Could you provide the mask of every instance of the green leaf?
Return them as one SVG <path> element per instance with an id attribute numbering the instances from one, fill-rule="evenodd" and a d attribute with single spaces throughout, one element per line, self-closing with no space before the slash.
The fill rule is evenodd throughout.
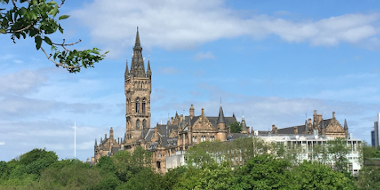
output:
<path id="1" fill-rule="evenodd" d="M 38 51 L 41 47 L 42 41 L 42 38 L 39 36 L 37 36 L 35 38 L 36 48 Z"/>
<path id="2" fill-rule="evenodd" d="M 47 44 L 52 45 L 52 42 L 49 37 L 45 36 L 44 39 L 44 40 Z"/>
<path id="3" fill-rule="evenodd" d="M 27 13 L 27 9 L 24 7 L 22 7 L 19 11 L 20 16 L 21 15 L 25 15 Z"/>
<path id="4" fill-rule="evenodd" d="M 58 6 L 54 6 L 54 7 L 48 14 L 52 15 L 54 18 L 59 11 L 58 8 Z"/>
<path id="5" fill-rule="evenodd" d="M 69 15 L 63 15 L 59 17 L 59 20 L 63 20 L 69 18 L 71 16 Z"/>
<path id="6" fill-rule="evenodd" d="M 58 26 L 59 31 L 63 34 L 64 29 L 61 27 L 61 25 Z"/>

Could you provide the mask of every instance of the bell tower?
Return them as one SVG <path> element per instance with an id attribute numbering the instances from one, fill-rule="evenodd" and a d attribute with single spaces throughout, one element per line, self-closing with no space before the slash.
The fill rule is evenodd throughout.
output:
<path id="1" fill-rule="evenodd" d="M 126 126 L 125 141 L 126 145 L 130 145 L 138 139 L 143 138 L 146 134 L 150 127 L 150 120 L 151 116 L 150 107 L 151 83 L 151 77 L 152 73 L 150 69 L 150 61 L 148 60 L 147 70 L 145 73 L 144 60 L 142 54 L 142 48 L 141 46 L 138 28 L 137 29 L 135 44 L 133 50 L 132 61 L 130 71 L 128 69 L 128 63 L 126 63 L 125 78 L 125 85 L 126 107 Z"/>

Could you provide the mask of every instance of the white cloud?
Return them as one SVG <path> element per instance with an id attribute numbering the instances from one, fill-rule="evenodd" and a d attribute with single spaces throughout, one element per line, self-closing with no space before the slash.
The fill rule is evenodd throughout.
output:
<path id="1" fill-rule="evenodd" d="M 0 142 L 0 145 L 5 145 L 5 142 Z"/>
<path id="2" fill-rule="evenodd" d="M 166 75 L 177 74 L 182 71 L 173 67 L 160 67 L 159 69 L 159 73 L 162 74 Z"/>
<path id="3" fill-rule="evenodd" d="M 334 46 L 340 43 L 347 43 L 358 44 L 367 47 L 378 47 L 380 43 L 378 39 L 379 29 L 374 26 L 379 19 L 380 14 L 349 14 L 317 20 L 294 21 L 281 18 L 281 14 L 274 14 L 278 17 L 263 15 L 243 16 L 237 11 L 226 7 L 223 0 L 216 0 L 204 1 L 200 0 L 188 1 L 178 1 L 164 0 L 158 2 L 154 0 L 142 1 L 129 0 L 131 1 L 111 0 L 107 1 L 95 0 L 92 4 L 84 4 L 84 8 L 76 10 L 71 13 L 73 17 L 79 19 L 82 24 L 90 28 L 93 40 L 104 45 L 111 50 L 111 56 L 119 55 L 124 47 L 134 42 L 135 28 L 139 25 L 143 46 L 148 48 L 154 46 L 169 49 L 185 49 L 190 48 L 223 38 L 231 38 L 244 35 L 248 35 L 255 39 L 261 39 L 273 34 L 278 36 L 286 42 L 306 42 L 316 46 Z"/>
<path id="4" fill-rule="evenodd" d="M 23 70 L 15 73 L 11 73 L 4 76 L 0 76 L 0 94 L 10 93 L 15 94 L 21 94 L 35 90 L 35 89 L 46 81 L 47 81 L 47 77 L 43 76 L 36 71 L 32 70 Z"/>
<path id="5" fill-rule="evenodd" d="M 210 52 L 198 52 L 194 57 L 195 60 L 200 61 L 204 59 L 215 59 L 215 56 Z"/>

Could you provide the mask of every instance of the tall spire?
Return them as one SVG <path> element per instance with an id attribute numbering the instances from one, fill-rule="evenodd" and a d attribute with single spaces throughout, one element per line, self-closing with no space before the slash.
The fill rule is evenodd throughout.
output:
<path id="1" fill-rule="evenodd" d="M 138 47 L 142 48 L 141 47 L 141 46 L 139 34 L 138 28 L 137 26 L 137 30 L 135 42 L 135 48 Z"/>
<path id="2" fill-rule="evenodd" d="M 144 65 L 144 60 L 142 56 L 142 49 L 139 34 L 138 28 L 137 28 L 135 45 L 133 49 L 132 62 L 131 66 L 131 70 L 130 72 L 132 77 L 146 77 L 146 75 Z"/>
<path id="3" fill-rule="evenodd" d="M 222 106 L 220 106 L 219 113 L 218 122 L 216 123 L 225 123 L 225 120 L 223 111 Z"/>
<path id="4" fill-rule="evenodd" d="M 97 139 L 95 137 L 95 146 L 97 146 Z"/>

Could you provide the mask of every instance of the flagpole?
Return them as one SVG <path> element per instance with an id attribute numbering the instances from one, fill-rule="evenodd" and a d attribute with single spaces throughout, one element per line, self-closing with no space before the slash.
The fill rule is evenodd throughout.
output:
<path id="1" fill-rule="evenodd" d="M 76 122 L 74 122 L 74 159 L 76 159 Z"/>

